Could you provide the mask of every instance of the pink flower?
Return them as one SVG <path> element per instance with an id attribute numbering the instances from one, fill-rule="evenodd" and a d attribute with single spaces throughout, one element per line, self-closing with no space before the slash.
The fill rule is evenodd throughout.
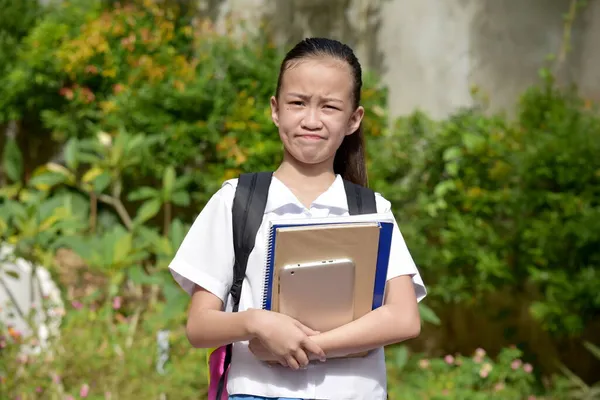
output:
<path id="1" fill-rule="evenodd" d="M 453 364 L 455 360 L 453 356 L 451 355 L 446 355 L 444 359 L 447 364 L 451 365 Z"/>
<path id="2" fill-rule="evenodd" d="M 4 340 L 0 340 L 0 349 L 2 349 L 6 347 L 6 342 Z"/>
<path id="3" fill-rule="evenodd" d="M 518 369 L 522 364 L 522 361 L 519 359 L 515 360 L 511 363 L 511 368 L 514 370 Z"/>
<path id="4" fill-rule="evenodd" d="M 54 374 L 52 379 L 53 383 L 58 384 L 60 384 L 61 380 L 61 378 L 58 374 Z"/>
<path id="5" fill-rule="evenodd" d="M 74 397 L 70 395 L 66 396 L 65 400 L 74 400 Z"/>
<path id="6" fill-rule="evenodd" d="M 500 391 L 504 389 L 505 387 L 504 383 L 502 382 L 500 382 L 496 384 L 494 388 L 495 391 Z"/>
<path id="7" fill-rule="evenodd" d="M 87 384 L 83 384 L 80 390 L 80 397 L 84 398 L 88 396 L 89 392 L 89 385 Z"/>
<path id="8" fill-rule="evenodd" d="M 482 358 L 486 355 L 486 351 L 485 350 L 481 348 L 477 348 L 475 352 L 475 355 L 480 358 Z"/>
<path id="9" fill-rule="evenodd" d="M 40 387 L 36 387 L 36 391 L 37 393 L 41 393 L 42 392 L 42 388 Z"/>
<path id="10" fill-rule="evenodd" d="M 419 362 L 419 364 L 420 368 L 425 369 L 429 367 L 429 360 L 425 359 L 421 359 Z"/>
<path id="11" fill-rule="evenodd" d="M 489 363 L 485 363 L 480 371 L 480 375 L 482 378 L 486 378 L 489 374 L 489 373 L 493 368 L 491 364 Z"/>
<path id="12" fill-rule="evenodd" d="M 80 302 L 75 300 L 71 303 L 73 307 L 73 308 L 77 309 L 81 309 L 83 306 L 84 305 Z"/>
<path id="13" fill-rule="evenodd" d="M 122 303 L 121 301 L 121 297 L 119 296 L 115 296 L 117 297 L 114 297 L 112 305 L 113 309 L 117 310 L 120 309 Z"/>
<path id="14" fill-rule="evenodd" d="M 535 400 L 537 399 L 536 396 L 532 395 L 531 394 L 528 398 L 528 400 Z"/>
<path id="15" fill-rule="evenodd" d="M 531 364 L 527 363 L 526 362 L 523 366 L 523 370 L 527 373 L 531 373 L 533 370 L 533 366 Z"/>

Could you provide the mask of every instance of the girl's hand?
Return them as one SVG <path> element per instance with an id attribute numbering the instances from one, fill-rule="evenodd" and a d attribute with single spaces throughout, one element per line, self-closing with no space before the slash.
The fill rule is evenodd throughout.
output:
<path id="1" fill-rule="evenodd" d="M 254 310 L 253 323 L 256 338 L 260 342 L 260 346 L 256 340 L 251 341 L 251 351 L 257 350 L 257 358 L 261 359 L 274 360 L 284 366 L 288 366 L 296 370 L 309 364 L 309 359 L 307 352 L 314 354 L 319 359 L 323 361 L 326 359 L 324 351 L 308 337 L 320 333 L 307 327 L 296 320 L 283 314 L 262 310 Z"/>
<path id="2" fill-rule="evenodd" d="M 266 362 L 279 362 L 276 358 L 262 343 L 259 338 L 254 338 L 249 341 L 249 349 L 257 359 Z"/>

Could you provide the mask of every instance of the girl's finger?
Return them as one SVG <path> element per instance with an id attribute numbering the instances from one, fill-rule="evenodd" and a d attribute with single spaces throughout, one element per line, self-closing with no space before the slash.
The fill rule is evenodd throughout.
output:
<path id="1" fill-rule="evenodd" d="M 306 353 L 303 349 L 299 349 L 295 352 L 294 356 L 299 365 L 300 368 L 305 368 L 309 363 L 309 359 Z"/>
<path id="2" fill-rule="evenodd" d="M 310 353 L 315 354 L 320 361 L 324 362 L 326 359 L 326 355 L 324 351 L 312 340 L 310 338 L 306 338 L 303 344 L 303 348 L 310 352 Z"/>
<path id="3" fill-rule="evenodd" d="M 292 369 L 294 370 L 298 370 L 300 367 L 296 359 L 291 355 L 287 355 L 285 358 L 286 361 L 288 366 Z"/>

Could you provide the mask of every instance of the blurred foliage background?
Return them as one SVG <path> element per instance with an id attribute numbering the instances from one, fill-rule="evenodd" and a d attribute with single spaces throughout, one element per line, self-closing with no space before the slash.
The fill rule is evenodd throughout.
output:
<path id="1" fill-rule="evenodd" d="M 0 242 L 14 250 L 0 261 L 0 272 L 17 257 L 47 268 L 59 284 L 66 307 L 44 304 L 45 311 L 63 316 L 60 334 L 39 352 L 23 352 L 23 344 L 36 345 L 40 340 L 5 325 L 0 329 L 0 399 L 57 399 L 206 398 L 205 354 L 188 346 L 184 331 L 187 297 L 172 280 L 166 268 L 197 213 L 223 181 L 246 171 L 272 170 L 280 160 L 281 145 L 269 113 L 269 97 L 274 91 L 282 50 L 274 45 L 266 28 L 255 34 L 233 32 L 217 33 L 213 24 L 183 2 L 133 1 L 124 6 L 107 1 L 73 0 L 41 7 L 36 0 L 0 0 L 0 126 L 5 135 L 0 136 Z M 523 93 L 515 118 L 487 113 L 484 105 L 460 111 L 444 121 L 433 121 L 420 111 L 391 123 L 386 110 L 386 91 L 377 78 L 367 73 L 363 94 L 371 186 L 391 200 L 404 236 L 430 291 L 421 308 L 424 324 L 421 338 L 388 349 L 390 399 L 594 399 L 599 397 L 600 277 L 600 118 L 594 105 L 579 96 L 574 88 L 558 87 L 549 71 L 541 71 L 539 84 Z M 156 338 L 162 332 L 168 332 L 168 360 L 160 370 L 162 342 Z"/>

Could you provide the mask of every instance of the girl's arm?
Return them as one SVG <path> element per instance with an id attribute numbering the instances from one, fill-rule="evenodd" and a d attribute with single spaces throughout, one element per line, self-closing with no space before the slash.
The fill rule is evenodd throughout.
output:
<path id="1" fill-rule="evenodd" d="M 309 361 L 309 353 L 316 359 L 325 360 L 325 353 L 309 336 L 314 337 L 317 333 L 294 319 L 285 315 L 268 311 L 254 309 L 233 313 L 221 311 L 223 304 L 218 297 L 200 287 L 196 286 L 193 292 L 186 329 L 187 338 L 193 346 L 199 348 L 210 348 L 219 347 L 230 343 L 255 339 L 261 341 L 268 350 L 280 364 L 296 369 L 306 366 Z"/>
<path id="2" fill-rule="evenodd" d="M 317 345 L 321 347 L 328 357 L 339 357 L 371 350 L 417 337 L 420 333 L 421 324 L 417 301 L 411 276 L 403 275 L 389 280 L 387 286 L 385 304 L 381 307 L 370 312 L 357 320 L 327 332 L 321 333 L 311 337 Z"/>
<path id="3" fill-rule="evenodd" d="M 327 332 L 317 334 L 310 337 L 324 352 L 327 358 L 343 357 L 347 355 L 360 353 L 413 338 L 419 335 L 421 324 L 417 301 L 411 277 L 407 274 L 390 280 L 387 285 L 385 304 L 377 309 L 352 322 Z M 276 357 L 258 340 L 250 340 L 250 349 L 256 357 L 264 361 L 276 361 Z M 310 360 L 317 360 L 322 358 L 309 353 Z"/>
<path id="4" fill-rule="evenodd" d="M 230 313 L 222 312 L 223 303 L 218 297 L 202 288 L 196 286 L 193 292 L 186 327 L 186 334 L 191 345 L 197 348 L 213 348 L 218 347 L 235 342 L 249 340 L 256 336 L 251 319 L 251 311 L 243 311 L 235 313 Z"/>

